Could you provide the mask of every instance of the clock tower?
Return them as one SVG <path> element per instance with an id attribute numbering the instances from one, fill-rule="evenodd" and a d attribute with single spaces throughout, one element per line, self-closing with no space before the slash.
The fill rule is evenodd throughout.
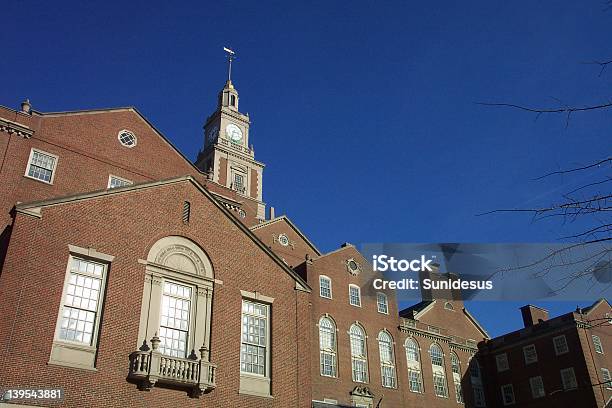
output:
<path id="1" fill-rule="evenodd" d="M 211 181 L 235 191 L 239 197 L 245 199 L 245 211 L 251 211 L 255 217 L 261 220 L 265 220 L 265 205 L 262 200 L 262 177 L 264 164 L 255 160 L 253 147 L 249 145 L 250 129 L 250 120 L 248 114 L 241 113 L 238 109 L 239 98 L 238 93 L 229 77 L 223 88 L 219 93 L 217 109 L 206 120 L 204 126 L 204 147 L 200 152 L 196 161 L 196 165 L 200 170 L 209 173 Z"/>

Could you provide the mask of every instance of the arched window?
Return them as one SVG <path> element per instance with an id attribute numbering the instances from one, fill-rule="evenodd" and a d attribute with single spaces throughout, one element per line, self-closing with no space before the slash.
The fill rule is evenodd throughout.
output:
<path id="1" fill-rule="evenodd" d="M 444 306 L 445 309 L 450 310 L 454 310 L 454 307 L 452 303 L 450 302 L 446 302 Z"/>
<path id="2" fill-rule="evenodd" d="M 481 375 L 481 371 L 478 362 L 475 358 L 472 358 L 469 365 L 470 377 L 471 382 L 474 395 L 474 403 L 475 407 L 485 407 L 485 401 L 483 385 Z"/>
<path id="3" fill-rule="evenodd" d="M 396 388 L 396 374 L 393 347 L 393 341 L 391 335 L 385 331 L 381 331 L 378 337 L 381 369 L 382 387 Z"/>
<path id="4" fill-rule="evenodd" d="M 445 372 L 444 369 L 444 361 L 442 349 L 435 343 L 430 346 L 430 353 L 433 375 L 434 393 L 439 397 L 448 398 L 448 392 Z"/>
<path id="5" fill-rule="evenodd" d="M 461 371 L 460 362 L 458 357 L 453 351 L 451 354 L 451 365 L 453 380 L 457 403 L 463 404 L 464 402 L 462 391 L 461 382 Z"/>
<path id="6" fill-rule="evenodd" d="M 421 372 L 420 357 L 419 346 L 413 338 L 407 338 L 404 344 L 406 355 L 408 372 L 409 388 L 411 392 L 419 393 L 423 393 L 423 384 Z"/>
<path id="7" fill-rule="evenodd" d="M 319 280 L 320 292 L 320 296 L 322 297 L 331 299 L 332 297 L 332 283 L 330 278 L 326 276 L 322 275 L 320 275 Z"/>
<path id="8" fill-rule="evenodd" d="M 367 382 L 367 361 L 366 338 L 364 330 L 357 324 L 353 324 L 350 328 L 349 334 L 350 338 L 351 359 L 352 369 L 352 379 L 356 382 Z"/>
<path id="9" fill-rule="evenodd" d="M 319 325 L 320 353 L 320 373 L 324 376 L 337 377 L 337 371 L 336 328 L 334 323 L 331 318 L 325 316 L 320 318 Z"/>

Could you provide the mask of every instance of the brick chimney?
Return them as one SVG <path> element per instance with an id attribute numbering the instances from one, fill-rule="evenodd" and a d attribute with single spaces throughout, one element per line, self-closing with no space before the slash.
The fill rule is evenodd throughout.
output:
<path id="1" fill-rule="evenodd" d="M 542 308 L 532 305 L 527 305 L 520 308 L 525 328 L 526 327 L 530 327 L 542 322 L 547 321 L 549 316 L 548 311 Z"/>

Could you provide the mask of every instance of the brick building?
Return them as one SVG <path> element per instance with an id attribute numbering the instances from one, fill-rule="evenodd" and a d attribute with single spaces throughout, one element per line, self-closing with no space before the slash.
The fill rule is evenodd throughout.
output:
<path id="1" fill-rule="evenodd" d="M 373 291 L 371 281 L 375 276 L 367 260 L 350 243 L 324 254 L 285 216 L 267 216 L 263 196 L 263 163 L 256 160 L 250 141 L 250 118 L 238 111 L 238 92 L 229 79 L 220 91 L 215 111 L 204 121 L 203 146 L 193 164 L 135 108 L 43 113 L 33 109 L 27 100 L 18 111 L 0 106 L 0 211 L 0 388 L 62 388 L 64 401 L 39 401 L 39 405 L 77 407 L 170 406 L 227 407 L 498 407 L 507 383 L 514 384 L 516 406 L 528 399 L 522 387 L 528 370 L 497 372 L 492 364 L 499 351 L 507 354 L 510 367 L 518 367 L 518 349 L 529 336 L 555 334 L 567 326 L 567 348 L 582 362 L 573 364 L 580 394 L 571 387 L 559 397 L 552 379 L 543 373 L 546 396 L 527 406 L 552 406 L 543 401 L 589 401 L 594 406 L 610 399 L 604 369 L 612 366 L 607 355 L 590 349 L 609 348 L 609 327 L 593 327 L 593 318 L 610 312 L 605 300 L 588 309 L 531 325 L 522 331 L 492 340 L 454 294 L 426 294 L 423 301 L 399 312 L 393 291 Z M 583 378 L 588 378 L 596 394 L 582 398 Z M 0 408 L 15 403 L 38 405 L 32 400 L 0 402 Z M 591 333 L 600 337 L 600 346 L 592 345 Z"/>

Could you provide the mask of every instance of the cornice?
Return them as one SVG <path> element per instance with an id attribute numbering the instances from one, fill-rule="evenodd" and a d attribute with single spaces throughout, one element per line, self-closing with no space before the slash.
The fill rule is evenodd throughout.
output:
<path id="1" fill-rule="evenodd" d="M 15 122 L 9 121 L 10 120 L 0 118 L 0 131 L 5 132 L 11 134 L 15 134 L 26 139 L 31 138 L 35 131 L 31 129 L 24 125 L 19 124 Z"/>

